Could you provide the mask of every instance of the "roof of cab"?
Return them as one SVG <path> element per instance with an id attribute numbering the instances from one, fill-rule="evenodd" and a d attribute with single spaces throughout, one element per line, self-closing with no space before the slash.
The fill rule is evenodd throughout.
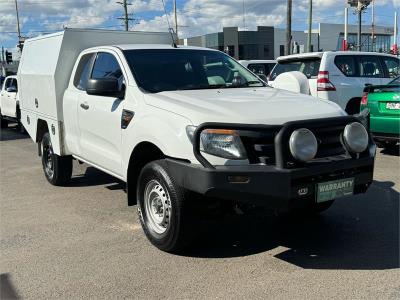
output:
<path id="1" fill-rule="evenodd" d="M 201 47 L 189 46 L 185 46 L 179 45 L 175 48 L 171 45 L 165 44 L 124 44 L 122 45 L 114 45 L 114 47 L 117 47 L 122 50 L 128 50 L 145 49 L 149 50 L 149 49 L 181 49 L 200 50 L 204 50 L 219 51 L 213 49 Z"/>

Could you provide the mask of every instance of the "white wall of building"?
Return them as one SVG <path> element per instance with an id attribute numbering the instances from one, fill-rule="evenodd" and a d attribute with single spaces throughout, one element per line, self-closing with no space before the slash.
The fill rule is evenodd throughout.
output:
<path id="1" fill-rule="evenodd" d="M 276 28 L 274 30 L 274 54 L 275 58 L 279 57 L 280 55 L 280 45 L 284 45 L 286 49 L 286 29 Z M 308 51 L 307 50 L 307 45 L 308 33 L 303 31 L 292 31 L 292 44 L 296 43 L 300 45 L 300 53 Z M 316 33 L 312 33 L 312 37 L 311 42 L 313 46 L 314 51 L 318 51 L 318 34 Z"/>

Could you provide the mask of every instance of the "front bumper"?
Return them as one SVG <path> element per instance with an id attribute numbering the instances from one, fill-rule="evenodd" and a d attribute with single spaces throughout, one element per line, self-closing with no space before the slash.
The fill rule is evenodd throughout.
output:
<path id="1" fill-rule="evenodd" d="M 377 132 L 372 132 L 372 135 L 375 141 L 380 142 L 400 142 L 400 135 L 398 134 L 387 133 Z"/>
<path id="2" fill-rule="evenodd" d="M 168 170 L 173 177 L 177 184 L 189 190 L 208 196 L 248 203 L 252 203 L 283 211 L 302 206 L 315 202 L 316 184 L 338 179 L 355 178 L 354 194 L 364 193 L 372 182 L 374 161 L 373 157 L 347 160 L 318 164 L 312 167 L 296 169 L 280 169 L 273 166 L 220 166 L 213 169 L 169 159 L 167 160 Z M 233 183 L 230 179 L 237 176 L 249 177 L 246 183 Z"/>
<path id="3" fill-rule="evenodd" d="M 288 210 L 294 207 L 307 205 L 316 201 L 316 185 L 320 183 L 341 179 L 354 178 L 354 194 L 363 193 L 367 190 L 373 179 L 374 160 L 376 148 L 370 136 L 369 147 L 357 156 L 341 155 L 324 158 L 298 165 L 291 164 L 291 158 L 288 147 L 288 141 L 291 133 L 296 129 L 303 127 L 315 130 L 319 127 L 330 126 L 342 126 L 351 122 L 361 122 L 355 116 L 351 116 L 314 120 L 290 122 L 278 127 L 274 126 L 259 125 L 255 129 L 253 125 L 233 124 L 207 123 L 198 126 L 194 134 L 193 143 L 194 155 L 202 165 L 196 165 L 185 162 L 167 159 L 168 169 L 177 184 L 187 189 L 207 196 L 260 204 L 267 207 L 279 210 Z M 212 166 L 200 152 L 200 133 L 207 128 L 218 128 L 248 130 L 254 130 L 266 131 L 275 130 L 276 134 L 274 139 L 275 155 L 276 159 L 274 165 L 262 164 L 254 164 L 234 166 Z M 241 179 L 239 183 L 237 178 Z"/>

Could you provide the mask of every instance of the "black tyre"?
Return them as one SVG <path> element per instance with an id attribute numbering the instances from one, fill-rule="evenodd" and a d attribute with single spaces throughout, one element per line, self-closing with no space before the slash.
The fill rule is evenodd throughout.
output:
<path id="1" fill-rule="evenodd" d="M 161 250 L 169 252 L 175 252 L 182 249 L 190 242 L 189 238 L 193 236 L 193 211 L 187 199 L 188 193 L 182 188 L 175 183 L 173 178 L 168 174 L 164 160 L 158 160 L 149 163 L 144 167 L 139 176 L 137 189 L 138 211 L 141 224 L 146 236 L 152 244 Z"/>
<path id="2" fill-rule="evenodd" d="M 313 213 L 318 214 L 325 211 L 331 207 L 334 202 L 334 200 L 329 201 L 320 203 L 315 203 L 313 206 Z"/>
<path id="3" fill-rule="evenodd" d="M 303 207 L 294 208 L 287 212 L 279 213 L 278 214 L 278 215 L 286 217 L 293 217 L 302 219 L 304 217 L 309 217 L 313 215 L 316 215 L 325 211 L 331 207 L 334 202 L 334 200 L 329 201 L 320 203 L 311 203 Z"/>
<path id="4" fill-rule="evenodd" d="M 386 149 L 395 147 L 397 145 L 397 141 L 375 141 L 375 144 L 380 148 L 382 148 Z"/>
<path id="5" fill-rule="evenodd" d="M 4 128 L 8 128 L 8 120 L 4 119 L 2 115 L 1 116 L 1 112 L 0 114 L 1 128 L 4 129 Z"/>
<path id="6" fill-rule="evenodd" d="M 72 156 L 59 156 L 54 154 L 49 133 L 45 133 L 42 139 L 41 144 L 42 160 L 42 164 L 44 172 L 46 178 L 52 185 L 59 186 L 65 185 L 70 179 L 72 174 Z"/>
<path id="7" fill-rule="evenodd" d="M 17 105 L 16 110 L 17 126 L 18 131 L 21 133 L 25 133 L 26 131 L 21 121 L 21 112 L 19 106 L 20 105 Z"/>

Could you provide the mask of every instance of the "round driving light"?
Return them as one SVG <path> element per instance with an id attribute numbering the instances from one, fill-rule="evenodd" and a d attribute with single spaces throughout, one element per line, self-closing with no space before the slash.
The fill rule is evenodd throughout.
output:
<path id="1" fill-rule="evenodd" d="M 365 128 L 362 124 L 357 122 L 354 122 L 347 125 L 346 126 L 344 130 L 343 135 L 344 141 L 347 148 L 350 152 L 356 153 L 360 153 L 366 150 L 367 146 L 368 146 L 369 138 L 368 134 Z"/>
<path id="2" fill-rule="evenodd" d="M 301 128 L 296 130 L 292 133 L 289 141 L 289 145 L 290 151 L 294 158 L 300 161 L 308 161 L 314 158 L 317 152 L 318 147 L 317 140 L 314 134 L 310 130 L 305 128 Z"/>

